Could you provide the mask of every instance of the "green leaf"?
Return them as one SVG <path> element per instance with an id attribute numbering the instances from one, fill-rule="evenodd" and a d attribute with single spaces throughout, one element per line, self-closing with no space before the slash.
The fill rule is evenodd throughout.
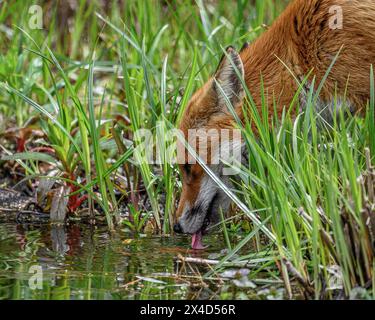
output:
<path id="1" fill-rule="evenodd" d="M 0 159 L 8 161 L 11 160 L 27 160 L 40 161 L 50 163 L 57 164 L 57 162 L 55 158 L 49 155 L 44 153 L 32 152 L 24 152 L 20 153 L 17 153 L 12 155 L 4 156 Z"/>

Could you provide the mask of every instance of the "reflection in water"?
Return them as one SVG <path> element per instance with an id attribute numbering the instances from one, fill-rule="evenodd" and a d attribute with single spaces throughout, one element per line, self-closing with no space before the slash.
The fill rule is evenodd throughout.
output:
<path id="1" fill-rule="evenodd" d="M 52 249 L 57 252 L 61 254 L 64 254 L 69 251 L 70 246 L 68 245 L 67 241 L 67 237 L 64 226 L 60 225 L 55 225 L 51 227 L 51 233 Z"/>
<path id="2" fill-rule="evenodd" d="M 110 235 L 105 229 L 74 225 L 68 226 L 61 225 L 43 226 L 0 224 L 0 299 L 181 299 L 218 298 L 219 286 L 203 283 L 198 276 L 206 270 L 196 266 L 180 269 L 176 267 L 175 259 L 178 254 L 189 255 L 189 239 L 185 238 L 148 237 L 133 239 L 133 235 L 120 231 Z M 42 289 L 31 290 L 30 279 L 38 284 L 35 274 L 30 272 L 32 266 L 42 267 Z M 209 251 L 198 254 L 202 257 L 207 257 L 210 253 L 219 251 L 224 243 L 215 236 L 211 236 L 210 242 L 215 244 Z"/>

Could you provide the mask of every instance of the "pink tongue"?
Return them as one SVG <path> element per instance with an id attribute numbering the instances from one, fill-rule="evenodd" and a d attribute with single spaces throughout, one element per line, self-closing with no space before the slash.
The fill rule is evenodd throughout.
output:
<path id="1" fill-rule="evenodd" d="M 192 248 L 195 250 L 203 250 L 207 248 L 208 247 L 203 246 L 202 241 L 202 233 L 203 232 L 199 231 L 198 232 L 192 235 Z"/>

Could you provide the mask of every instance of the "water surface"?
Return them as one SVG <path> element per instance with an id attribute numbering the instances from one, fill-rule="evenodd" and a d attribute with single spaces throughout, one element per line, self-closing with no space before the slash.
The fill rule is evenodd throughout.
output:
<path id="1" fill-rule="evenodd" d="M 182 265 L 176 262 L 177 255 L 206 258 L 212 253 L 220 251 L 224 247 L 224 243 L 220 236 L 214 235 L 205 238 L 205 242 L 210 243 L 209 249 L 203 252 L 197 253 L 190 251 L 190 237 L 141 237 L 134 239 L 134 235 L 127 233 L 120 229 L 110 235 L 104 227 L 100 228 L 78 225 L 65 226 L 49 225 L 19 225 L 12 223 L 1 223 L 0 228 L 0 299 L 203 299 L 220 298 L 221 282 L 202 282 L 199 275 L 208 270 L 204 266 Z"/>

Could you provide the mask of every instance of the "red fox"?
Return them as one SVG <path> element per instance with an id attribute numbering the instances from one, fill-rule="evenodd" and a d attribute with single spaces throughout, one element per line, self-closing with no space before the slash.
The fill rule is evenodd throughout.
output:
<path id="1" fill-rule="evenodd" d="M 317 109 L 328 122 L 334 111 L 344 105 L 351 114 L 363 114 L 369 100 L 370 84 L 370 66 L 375 63 L 375 0 L 294 0 L 266 32 L 251 45 L 246 45 L 238 53 L 232 46 L 227 49 L 213 77 L 193 95 L 182 117 L 180 129 L 186 137 L 191 129 L 212 129 L 235 128 L 235 116 L 228 108 L 228 99 L 241 122 L 246 121 L 243 112 L 245 93 L 240 76 L 244 81 L 258 109 L 262 106 L 261 81 L 266 94 L 265 100 L 270 107 L 270 117 L 274 117 L 271 111 L 276 101 L 277 116 L 281 116 L 284 109 L 289 107 L 299 87 L 299 81 L 308 77 L 307 82 L 311 84 L 312 78 L 317 85 L 324 79 L 327 71 L 333 65 L 321 91 L 316 105 Z M 208 175 L 199 163 L 190 165 L 186 157 L 186 163 L 180 165 L 183 182 L 182 192 L 176 215 L 175 232 L 193 235 L 192 244 L 193 249 L 203 249 L 202 236 L 210 226 L 218 222 L 220 207 L 225 213 L 229 208 L 231 201 L 226 195 Z M 230 185 L 230 180 L 221 174 L 208 160 L 207 164 L 225 184 Z M 303 110 L 305 98 L 302 90 L 299 103 Z"/>

